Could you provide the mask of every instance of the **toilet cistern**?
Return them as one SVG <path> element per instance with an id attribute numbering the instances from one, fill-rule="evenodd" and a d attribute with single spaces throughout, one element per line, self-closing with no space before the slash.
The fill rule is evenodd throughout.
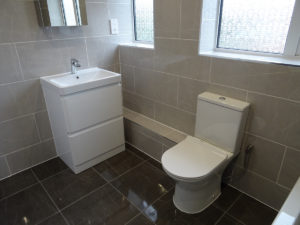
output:
<path id="1" fill-rule="evenodd" d="M 76 74 L 77 70 L 77 68 L 81 67 L 80 63 L 79 65 L 79 60 L 78 60 L 74 58 L 72 58 L 71 61 L 71 74 Z"/>

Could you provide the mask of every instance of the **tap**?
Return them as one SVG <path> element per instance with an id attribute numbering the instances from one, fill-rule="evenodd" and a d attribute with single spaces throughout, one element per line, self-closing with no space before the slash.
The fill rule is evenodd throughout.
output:
<path id="1" fill-rule="evenodd" d="M 81 67 L 81 65 L 80 65 L 78 60 L 74 58 L 72 58 L 71 61 L 71 74 L 76 74 L 77 70 L 77 68 Z"/>

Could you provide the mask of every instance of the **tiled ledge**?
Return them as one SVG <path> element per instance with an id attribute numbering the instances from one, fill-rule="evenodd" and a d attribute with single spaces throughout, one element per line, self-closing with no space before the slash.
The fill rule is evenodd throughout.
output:
<path id="1" fill-rule="evenodd" d="M 180 142 L 186 138 L 187 134 L 184 133 L 177 130 L 152 119 L 141 114 L 128 109 L 124 107 L 123 109 L 124 117 L 125 118 L 159 135 L 176 143 Z"/>

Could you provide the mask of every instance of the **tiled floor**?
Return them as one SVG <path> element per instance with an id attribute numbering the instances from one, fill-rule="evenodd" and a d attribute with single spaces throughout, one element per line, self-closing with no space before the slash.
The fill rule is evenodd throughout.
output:
<path id="1" fill-rule="evenodd" d="M 54 225 L 78 224 L 83 225 L 154 225 L 237 225 L 264 225 L 271 224 L 276 214 L 275 211 L 230 187 L 226 186 L 222 189 L 222 194 L 214 204 L 201 213 L 193 215 L 187 215 L 177 210 L 174 206 L 172 200 L 174 189 L 174 182 L 161 170 L 161 165 L 134 149 L 130 149 L 77 175 L 73 174 L 59 158 L 52 160 L 16 175 L 0 182 L 0 225 L 7 225 L 29 224 Z"/>

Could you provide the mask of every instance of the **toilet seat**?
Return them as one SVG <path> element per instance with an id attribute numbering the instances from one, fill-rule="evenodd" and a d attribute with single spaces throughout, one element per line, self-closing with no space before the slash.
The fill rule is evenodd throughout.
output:
<path id="1" fill-rule="evenodd" d="M 187 138 L 175 146 L 171 148 L 164 153 L 162 157 L 162 163 L 163 167 L 169 174 L 174 176 L 179 179 L 183 180 L 196 179 L 200 179 L 208 175 L 220 165 L 227 159 L 232 156 L 232 153 L 226 151 L 209 143 L 197 138 L 189 136 Z"/>

